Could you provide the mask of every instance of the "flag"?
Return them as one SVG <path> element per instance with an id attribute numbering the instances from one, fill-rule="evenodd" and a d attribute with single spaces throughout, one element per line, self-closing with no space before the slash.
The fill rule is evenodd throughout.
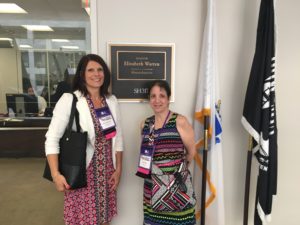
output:
<path id="1" fill-rule="evenodd" d="M 275 195 L 277 190 L 277 132 L 276 119 L 275 96 L 275 32 L 274 9 L 273 0 L 261 0 L 257 31 L 256 47 L 249 79 L 245 100 L 243 114 L 241 121 L 244 127 L 253 139 L 253 151 L 259 163 L 259 171 L 257 183 L 254 224 L 258 225 L 262 224 L 266 221 L 270 221 L 272 206 L 273 195 Z"/>
<path id="2" fill-rule="evenodd" d="M 203 38 L 199 74 L 197 88 L 197 96 L 195 110 L 195 117 L 194 126 L 197 149 L 197 153 L 195 157 L 194 178 L 194 188 L 197 199 L 196 218 L 199 219 L 201 214 L 201 197 L 202 175 L 202 164 L 201 155 L 203 151 L 204 143 L 204 116 L 209 116 L 209 133 L 207 165 L 206 186 L 206 209 L 205 220 L 207 225 L 225 225 L 224 205 L 223 182 L 223 171 L 222 142 L 221 135 L 222 131 L 220 113 L 220 101 L 218 89 L 217 52 L 217 47 L 215 17 L 215 5 L 214 0 L 208 0 L 207 7 L 207 13 Z"/>

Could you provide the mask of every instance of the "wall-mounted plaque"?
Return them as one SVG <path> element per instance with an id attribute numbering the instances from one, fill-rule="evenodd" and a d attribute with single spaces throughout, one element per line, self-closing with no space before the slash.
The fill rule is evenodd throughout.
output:
<path id="1" fill-rule="evenodd" d="M 108 43 L 108 57 L 112 75 L 112 93 L 121 101 L 125 101 L 138 102 L 147 100 L 148 92 L 147 84 L 152 81 L 158 79 L 166 80 L 170 85 L 172 94 L 171 101 L 174 101 L 174 70 L 175 44 L 122 44 Z"/>

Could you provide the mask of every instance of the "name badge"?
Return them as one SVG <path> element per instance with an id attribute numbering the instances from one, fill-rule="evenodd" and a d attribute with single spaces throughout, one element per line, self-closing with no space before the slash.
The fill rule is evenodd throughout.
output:
<path id="1" fill-rule="evenodd" d="M 152 159 L 153 149 L 154 151 L 153 146 L 142 146 L 141 149 L 140 154 L 138 167 L 136 175 L 141 177 L 145 178 L 149 176 L 151 172 Z"/>
<path id="2" fill-rule="evenodd" d="M 152 156 L 152 149 L 143 149 L 141 154 L 140 157 L 139 166 L 146 169 L 150 170 L 151 166 Z"/>
<path id="3" fill-rule="evenodd" d="M 114 127 L 115 127 L 115 123 L 113 118 L 108 107 L 102 107 L 104 108 L 100 108 L 99 116 L 99 120 L 102 130 L 106 130 L 111 128 Z"/>
<path id="4" fill-rule="evenodd" d="M 101 108 L 96 110 L 97 115 L 98 117 L 102 132 L 103 132 L 107 140 L 115 136 L 116 134 L 116 128 L 115 130 L 116 125 L 113 117 L 108 107 L 103 107 Z"/>

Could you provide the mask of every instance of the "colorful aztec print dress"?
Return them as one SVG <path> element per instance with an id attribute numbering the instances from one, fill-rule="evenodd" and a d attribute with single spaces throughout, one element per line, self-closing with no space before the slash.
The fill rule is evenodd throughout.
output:
<path id="1" fill-rule="evenodd" d="M 64 216 L 65 224 L 70 225 L 97 225 L 110 222 L 117 213 L 116 200 L 116 191 L 110 191 L 111 186 L 108 182 L 114 171 L 112 156 L 112 146 L 111 139 L 107 140 L 102 133 L 98 119 L 92 104 L 91 100 L 87 98 L 95 129 L 96 136 L 95 147 L 95 151 L 92 159 L 87 169 L 87 187 L 65 192 L 64 209 Z"/>
<path id="2" fill-rule="evenodd" d="M 185 151 L 183 143 L 178 131 L 176 127 L 176 119 L 179 114 L 173 113 L 171 117 L 164 127 L 156 130 L 154 130 L 155 141 L 154 142 L 155 146 L 155 150 L 153 158 L 153 162 L 160 165 L 160 169 L 164 172 L 172 173 L 177 170 L 185 155 Z M 195 211 L 194 207 L 187 210 L 181 212 L 169 213 L 162 213 L 154 212 L 151 207 L 150 203 L 151 195 L 151 190 L 152 184 L 151 179 L 145 179 L 144 184 L 144 196 L 143 200 L 144 212 L 144 225 L 193 225 L 196 223 L 195 218 Z M 143 140 L 142 141 L 142 145 L 148 145 L 149 139 L 150 128 L 154 122 L 154 116 L 146 119 L 144 127 L 142 131 Z"/>

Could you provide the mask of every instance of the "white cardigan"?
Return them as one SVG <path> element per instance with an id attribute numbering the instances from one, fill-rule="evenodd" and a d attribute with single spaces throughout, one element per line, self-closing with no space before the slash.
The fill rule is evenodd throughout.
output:
<path id="1" fill-rule="evenodd" d="M 59 154 L 59 140 L 63 135 L 68 123 L 70 115 L 71 107 L 73 96 L 69 93 L 64 93 L 57 103 L 53 111 L 53 116 L 46 135 L 45 148 L 46 155 L 51 154 Z M 86 99 L 81 92 L 75 90 L 74 94 L 77 96 L 78 100 L 76 107 L 79 113 L 80 124 L 82 131 L 87 131 L 88 135 L 87 147 L 86 152 L 87 152 L 86 159 L 86 167 L 88 167 L 94 153 L 95 133 L 94 126 L 91 114 Z M 108 105 L 115 120 L 116 124 L 116 136 L 112 140 L 112 154 L 114 166 L 116 169 L 116 151 L 124 151 L 124 146 L 121 127 L 120 114 L 118 103 L 116 98 L 113 94 L 106 99 Z M 72 129 L 75 130 L 75 120 Z"/>

